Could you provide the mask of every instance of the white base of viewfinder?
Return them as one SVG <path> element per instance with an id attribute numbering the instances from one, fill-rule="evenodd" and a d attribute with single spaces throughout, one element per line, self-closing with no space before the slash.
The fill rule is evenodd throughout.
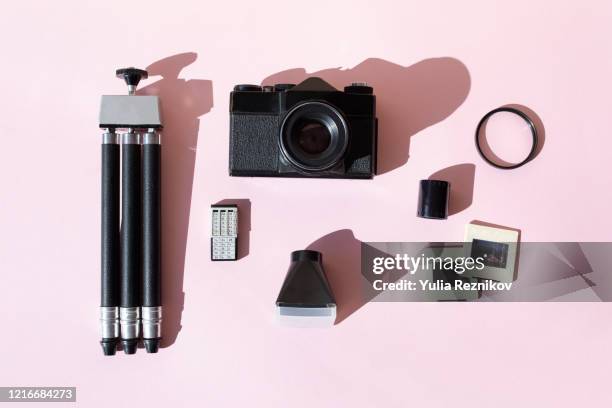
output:
<path id="1" fill-rule="evenodd" d="M 276 312 L 277 322 L 284 327 L 297 327 L 301 328 L 322 327 L 332 327 L 336 319 L 336 305 L 330 305 L 327 307 L 298 307 L 276 306 Z"/>

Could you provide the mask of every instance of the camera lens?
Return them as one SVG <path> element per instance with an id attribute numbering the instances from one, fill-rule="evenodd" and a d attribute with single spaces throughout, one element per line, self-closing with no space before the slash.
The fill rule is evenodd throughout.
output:
<path id="1" fill-rule="evenodd" d="M 313 101 L 300 104 L 288 112 L 281 125 L 280 134 L 280 148 L 285 158 L 294 166 L 303 171 L 312 172 L 329 170 L 341 162 L 346 152 L 349 140 L 348 127 L 342 114 L 334 107 L 326 103 Z"/>
<path id="2" fill-rule="evenodd" d="M 292 137 L 296 140 L 301 149 L 308 154 L 315 155 L 323 153 L 329 146 L 331 141 L 331 135 L 325 124 L 317 121 L 312 121 L 301 119 L 295 125 Z"/>

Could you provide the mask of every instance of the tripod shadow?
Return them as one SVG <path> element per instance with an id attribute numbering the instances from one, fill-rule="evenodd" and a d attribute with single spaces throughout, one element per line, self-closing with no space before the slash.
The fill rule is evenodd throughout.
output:
<path id="1" fill-rule="evenodd" d="M 181 319 L 184 303 L 183 281 L 194 171 L 200 117 L 210 111 L 213 105 L 212 82 L 208 80 L 192 79 L 188 80 L 179 78 L 180 70 L 197 60 L 197 53 L 190 52 L 174 55 L 155 62 L 146 67 L 150 77 L 161 75 L 161 79 L 141 89 L 138 93 L 144 95 L 159 95 L 163 122 L 162 139 L 162 297 L 163 312 L 162 347 L 167 347 L 174 343 L 181 328 Z"/>
<path id="2" fill-rule="evenodd" d="M 274 74 L 263 80 L 263 85 L 272 85 L 276 83 L 298 83 L 311 76 L 320 77 L 340 90 L 353 82 L 366 82 L 373 87 L 377 100 L 378 134 L 378 165 L 377 174 L 383 174 L 404 165 L 409 157 L 410 138 L 420 131 L 443 120 L 453 113 L 465 100 L 469 92 L 471 82 L 469 72 L 463 63 L 453 58 L 445 57 L 424 60 L 413 65 L 406 67 L 382 59 L 370 58 L 349 69 L 332 68 L 310 73 L 303 68 L 291 69 Z"/>

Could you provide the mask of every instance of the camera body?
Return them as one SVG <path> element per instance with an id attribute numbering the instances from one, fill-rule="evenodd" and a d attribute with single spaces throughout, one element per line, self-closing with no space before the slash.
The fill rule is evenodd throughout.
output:
<path id="1" fill-rule="evenodd" d="M 364 84 L 352 84 L 340 91 L 318 77 L 311 77 L 298 84 L 277 84 L 273 86 L 236 85 L 230 95 L 230 137 L 229 172 L 231 176 L 296 177 L 362 179 L 372 178 L 376 171 L 377 121 L 375 113 L 375 98 L 372 88 Z"/>

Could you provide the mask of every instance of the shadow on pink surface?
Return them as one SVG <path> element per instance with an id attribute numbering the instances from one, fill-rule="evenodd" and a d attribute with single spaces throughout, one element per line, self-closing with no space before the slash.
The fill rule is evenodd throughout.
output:
<path id="1" fill-rule="evenodd" d="M 262 85 L 272 85 L 276 83 L 298 83 L 310 76 L 320 77 L 339 89 L 354 82 L 366 82 L 373 87 L 377 100 L 378 134 L 378 174 L 383 174 L 404 165 L 409 157 L 410 138 L 420 131 L 445 119 L 461 105 L 468 95 L 471 82 L 469 72 L 462 62 L 453 58 L 445 57 L 424 60 L 413 65 L 406 67 L 379 58 L 370 58 L 350 69 L 333 68 L 309 73 L 303 68 L 296 68 L 273 74 L 262 81 Z"/>
<path id="2" fill-rule="evenodd" d="M 567 301 L 612 301 L 612 280 L 607 273 L 611 251 L 609 243 L 527 243 L 527 252 L 520 262 L 527 266 L 514 282 L 512 291 L 503 292 L 493 291 L 483 291 L 478 301 L 517 302 L 534 302 L 553 301 L 560 297 Z M 339 324 L 370 301 L 437 301 L 408 297 L 376 298 L 383 293 L 373 289 L 372 283 L 374 279 L 383 279 L 388 282 L 395 282 L 404 277 L 405 271 L 392 271 L 384 276 L 363 273 L 361 265 L 363 245 L 361 241 L 356 238 L 351 230 L 346 229 L 333 232 L 318 239 L 305 248 L 321 252 L 325 274 L 336 299 L 337 313 L 335 324 Z M 404 246 L 395 246 L 400 252 L 409 253 L 414 250 L 420 253 L 418 248 L 431 245 L 434 243 L 405 243 Z M 366 258 L 377 256 L 395 256 L 395 250 L 387 253 L 368 245 L 369 254 Z M 512 230 L 519 232 L 520 230 L 480 221 L 473 221 L 474 224 Z M 594 259 L 606 267 L 593 268 L 590 263 Z M 592 257 L 587 258 L 580 245 L 587 247 Z"/>
<path id="3" fill-rule="evenodd" d="M 533 110 L 526 106 L 519 104 L 508 104 L 503 106 L 520 110 L 528 116 L 533 122 L 535 127 L 538 134 L 538 142 L 534 156 L 532 160 L 536 158 L 540 153 L 544 147 L 546 136 L 546 132 L 544 124 L 542 120 L 538 114 Z"/>
<path id="4" fill-rule="evenodd" d="M 213 105 L 212 81 L 207 80 L 179 78 L 180 70 L 196 61 L 197 53 L 189 52 L 171 56 L 153 63 L 146 68 L 150 77 L 161 75 L 161 79 L 141 89 L 138 93 L 146 95 L 156 95 L 160 97 L 162 119 L 164 126 L 162 133 L 162 300 L 163 309 L 162 347 L 167 347 L 174 343 L 181 328 L 181 319 L 184 303 L 183 279 L 194 173 L 199 127 L 199 117 L 210 111 Z"/>
<path id="5" fill-rule="evenodd" d="M 337 311 L 335 324 L 338 324 L 355 312 L 379 294 L 368 283 L 361 273 L 361 241 L 357 240 L 352 231 L 348 229 L 333 232 L 320 238 L 309 245 L 306 249 L 322 252 L 323 267 L 336 301 Z"/>
<path id="6" fill-rule="evenodd" d="M 543 242 L 521 242 L 521 229 L 519 229 L 473 219 L 472 224 L 514 231 L 518 233 L 517 261 L 515 265 L 515 271 L 512 291 L 483 291 L 481 301 L 523 301 L 536 302 L 553 301 L 557 298 L 565 296 L 564 301 L 592 301 L 595 297 L 602 301 L 611 301 L 610 291 L 602 290 L 604 288 L 610 288 L 612 280 L 608 278 L 608 267 L 594 270 L 582 249 L 581 245 L 600 253 L 609 252 L 609 248 L 592 243 L 562 242 L 547 243 Z M 532 118 L 537 127 L 537 122 Z M 566 297 L 573 294 L 572 298 Z"/>
<path id="7" fill-rule="evenodd" d="M 450 197 L 448 205 L 448 216 L 456 214 L 466 209 L 472 204 L 474 187 L 475 173 L 475 165 L 471 163 L 464 163 L 442 169 L 433 174 L 428 178 L 431 180 L 442 180 L 450 182 Z"/>

